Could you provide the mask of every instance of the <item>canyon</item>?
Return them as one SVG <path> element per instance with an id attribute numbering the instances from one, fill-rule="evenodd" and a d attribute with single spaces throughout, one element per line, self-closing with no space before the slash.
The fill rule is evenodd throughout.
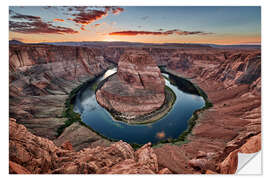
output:
<path id="1" fill-rule="evenodd" d="M 41 44 L 18 44 L 9 46 L 9 161 L 10 173 L 107 173 L 111 174 L 142 173 L 178 174 L 223 173 L 235 173 L 237 166 L 237 152 L 252 153 L 260 150 L 261 136 L 261 49 L 222 48 L 202 47 L 149 47 L 145 46 L 137 47 L 101 47 L 60 46 Z M 131 50 L 140 52 L 142 50 L 149 54 L 158 66 L 164 66 L 167 71 L 179 76 L 186 78 L 201 88 L 208 96 L 209 101 L 213 104 L 211 108 L 198 112 L 198 118 L 191 132 L 186 138 L 184 142 L 165 143 L 152 147 L 149 143 L 136 150 L 126 143 L 121 141 L 117 142 L 110 142 L 77 121 L 65 127 L 67 119 L 63 114 L 66 100 L 73 89 L 105 72 L 109 68 L 114 67 L 119 63 L 121 73 L 121 66 L 124 72 L 129 64 L 122 64 L 121 58 L 133 56 L 124 53 Z M 138 78 L 131 82 L 140 88 Z M 59 133 L 58 129 L 65 126 L 63 132 Z M 154 88 L 158 92 L 162 92 L 162 88 Z M 120 78 L 126 82 L 125 76 L 120 76 Z M 163 83 L 160 81 L 158 87 Z"/>

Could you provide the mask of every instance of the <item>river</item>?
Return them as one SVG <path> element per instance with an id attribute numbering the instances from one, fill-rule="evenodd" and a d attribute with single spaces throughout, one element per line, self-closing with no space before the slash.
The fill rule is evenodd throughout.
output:
<path id="1" fill-rule="evenodd" d="M 117 69 L 115 68 L 106 71 L 103 75 L 80 90 L 77 94 L 74 105 L 74 111 L 81 114 L 82 121 L 92 129 L 106 137 L 113 140 L 122 140 L 129 143 L 144 144 L 148 142 L 157 143 L 160 141 L 170 138 L 174 139 L 178 137 L 181 133 L 187 129 L 188 125 L 188 121 L 191 117 L 194 111 L 201 108 L 205 105 L 205 99 L 192 91 L 188 91 L 190 88 L 176 79 L 178 77 L 173 77 L 165 73 L 162 73 L 165 78 L 166 85 L 173 90 L 176 96 L 176 100 L 171 110 L 159 120 L 152 123 L 136 125 L 114 120 L 108 111 L 99 105 L 96 100 L 95 94 L 95 90 L 99 82 L 105 79 L 112 74 L 116 73 Z"/>

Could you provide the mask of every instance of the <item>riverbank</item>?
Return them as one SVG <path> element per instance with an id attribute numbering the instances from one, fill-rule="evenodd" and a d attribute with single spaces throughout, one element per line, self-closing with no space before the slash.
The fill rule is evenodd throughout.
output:
<path id="1" fill-rule="evenodd" d="M 171 109 L 176 99 L 176 97 L 173 91 L 167 86 L 165 86 L 165 99 L 163 105 L 158 109 L 150 113 L 133 118 L 126 118 L 126 116 L 118 112 L 112 111 L 107 109 L 110 113 L 112 115 L 113 119 L 117 121 L 121 121 L 125 122 L 129 124 L 149 124 L 157 121 L 166 115 Z"/>
<path id="2" fill-rule="evenodd" d="M 188 138 L 187 140 L 188 135 L 192 132 L 193 127 L 196 125 L 196 121 L 198 118 L 200 113 L 207 109 L 212 107 L 213 105 L 208 98 L 207 94 L 198 86 L 190 81 L 184 78 L 175 72 L 171 70 L 169 70 L 165 67 L 162 67 L 161 70 L 162 73 L 165 73 L 171 76 L 178 78 L 182 83 L 186 85 L 186 87 L 191 87 L 191 89 L 192 93 L 200 95 L 204 99 L 205 103 L 205 105 L 201 108 L 195 111 L 194 112 L 192 116 L 188 121 L 188 125 L 187 129 L 178 136 L 178 138 L 164 140 L 158 143 L 153 145 L 153 148 L 156 148 L 161 146 L 164 144 L 178 145 L 178 146 L 188 142 Z"/>
<path id="3" fill-rule="evenodd" d="M 204 169 L 209 169 L 214 172 L 221 172 L 219 165 L 231 152 L 241 147 L 250 138 L 255 136 L 261 132 L 260 129 L 261 124 L 260 119 L 260 97 L 255 94 L 252 94 L 247 84 L 242 84 L 228 88 L 225 83 L 216 80 L 217 76 L 213 76 L 213 79 L 209 78 L 208 74 L 201 75 L 194 67 L 195 70 L 186 71 L 178 70 L 169 70 L 170 73 L 182 77 L 192 77 L 191 82 L 204 91 L 207 96 L 203 95 L 205 97 L 212 103 L 212 107 L 204 109 L 196 113 L 193 118 L 196 119 L 195 124 L 190 132 L 185 136 L 185 141 L 173 142 L 174 143 L 169 142 L 157 145 L 154 149 L 158 157 L 159 166 L 164 167 L 168 167 L 174 173 L 190 173 L 199 172 L 189 166 L 189 161 L 193 159 L 207 163 L 200 171 L 202 173 L 206 173 Z M 198 152 L 202 152 L 211 154 L 211 159 L 198 158 Z M 197 168 L 201 168 L 200 164 Z M 223 169 L 221 173 L 225 173 Z M 211 69 L 210 73 L 214 71 Z"/>
<path id="4" fill-rule="evenodd" d="M 76 96 L 79 91 L 84 89 L 89 83 L 93 83 L 94 82 L 102 76 L 107 70 L 112 69 L 115 67 L 112 65 L 107 69 L 92 77 L 91 77 L 80 85 L 73 89 L 70 93 L 68 97 L 65 102 L 65 108 L 62 114 L 63 117 L 67 118 L 67 119 L 62 126 L 60 126 L 57 130 L 58 137 L 62 134 L 65 129 L 66 128 L 73 124 L 73 123 L 78 122 L 82 125 L 88 128 L 90 127 L 88 126 L 82 121 L 79 113 L 74 112 L 73 108 L 74 101 Z M 90 129 L 90 130 L 94 131 L 91 129 Z"/>
<path id="5" fill-rule="evenodd" d="M 143 125 L 144 124 L 148 124 L 150 125 L 163 117 L 170 111 L 173 106 L 174 102 L 175 104 L 176 97 L 175 93 L 169 87 L 165 87 L 166 97 L 166 101 L 162 107 L 156 111 L 152 113 L 147 116 L 141 117 L 140 121 L 136 121 L 135 123 L 128 121 L 127 124 L 139 124 Z M 192 129 L 195 124 L 195 120 L 197 119 L 197 113 L 199 113 L 199 111 L 198 110 L 193 113 L 192 117 L 188 120 L 188 124 L 187 128 L 179 137 L 172 139 L 170 138 L 164 141 L 160 141 L 154 145 L 167 143 L 169 142 L 172 143 L 183 144 L 185 141 L 186 136 L 190 133 Z M 74 112 L 73 109 L 72 101 L 68 101 L 69 105 L 69 106 L 66 111 L 67 112 L 67 116 L 71 120 L 69 121 L 75 123 L 73 122 L 79 121 L 80 124 L 88 128 L 92 131 L 99 135 L 101 137 L 110 141 L 116 141 L 115 139 L 108 137 L 104 136 L 103 134 L 96 131 L 92 129 L 90 125 L 86 125 L 81 119 L 80 114 Z M 191 87 L 187 89 L 192 89 L 192 94 L 196 95 L 200 95 L 200 93 L 191 82 L 180 77 L 174 77 L 180 80 L 179 81 L 186 86 L 190 86 Z M 126 122 L 126 121 L 122 119 L 118 119 L 116 118 L 121 118 L 118 113 L 110 112 L 112 118 L 116 121 L 121 121 Z M 95 87 L 99 88 L 106 82 L 107 78 L 97 84 Z M 137 148 L 141 146 L 140 144 L 132 143 L 130 144 L 135 148 Z M 74 89 L 73 93 L 71 93 L 71 98 L 70 96 L 71 100 L 73 96 L 72 94 L 78 92 L 78 89 Z M 169 82 L 172 83 L 176 83 L 174 82 Z M 182 92 L 182 88 L 181 86 L 181 90 Z M 204 99 L 206 98 L 208 97 L 204 97 Z M 196 91 L 195 93 L 193 92 Z M 202 110 L 204 109 L 199 109 Z"/>
<path id="6" fill-rule="evenodd" d="M 105 107 L 102 108 L 104 108 L 111 114 L 112 118 L 116 121 L 120 121 L 125 122 L 129 124 L 145 124 L 152 123 L 159 120 L 167 114 L 173 106 L 174 103 L 176 99 L 176 96 L 172 90 L 167 86 L 165 86 L 165 91 L 164 89 L 165 95 L 165 97 L 164 102 L 162 106 L 156 110 L 150 113 L 145 114 L 134 117 L 134 116 L 131 117 L 111 109 L 109 109 Z M 99 83 L 97 86 L 96 93 L 99 89 L 103 88 L 102 87 L 111 77 L 115 75 L 116 74 L 113 74 Z"/>

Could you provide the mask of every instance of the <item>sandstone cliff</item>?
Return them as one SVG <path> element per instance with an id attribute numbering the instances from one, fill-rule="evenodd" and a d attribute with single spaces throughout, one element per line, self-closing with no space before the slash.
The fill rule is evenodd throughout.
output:
<path id="1" fill-rule="evenodd" d="M 192 173 L 192 170 L 202 173 L 230 173 L 235 172 L 235 155 L 232 159 L 230 153 L 239 151 L 242 145 L 255 147 L 247 142 L 250 138 L 254 137 L 261 132 L 261 96 L 260 91 L 261 69 L 261 58 L 259 50 L 232 50 L 228 51 L 220 50 L 214 50 L 207 52 L 212 54 L 212 58 L 207 57 L 211 55 L 199 56 L 198 53 L 203 53 L 198 50 L 190 53 L 186 52 L 185 54 L 175 55 L 169 62 L 167 69 L 176 74 L 189 78 L 207 93 L 209 100 L 213 103 L 213 107 L 200 113 L 196 124 L 188 138 L 189 142 L 180 146 L 174 146 L 168 145 L 155 149 L 160 166 L 169 168 L 174 173 Z M 259 143 L 256 143 L 257 150 L 261 149 Z M 218 164 L 224 160 L 223 166 Z M 259 142 L 260 136 L 257 136 Z M 227 167 L 230 163 L 232 166 Z"/>
<path id="2" fill-rule="evenodd" d="M 71 90 L 75 88 L 84 82 L 107 70 L 112 64 L 104 59 L 100 50 L 80 47 L 40 45 L 11 45 L 9 51 L 10 72 L 9 75 L 9 94 L 10 104 L 9 109 L 10 117 L 16 118 L 17 122 L 26 126 L 30 131 L 36 135 L 48 138 L 55 141 L 58 135 L 57 129 L 65 124 L 66 118 L 63 117 L 63 112 L 66 100 Z M 107 145 L 111 143 L 105 140 L 87 128 L 80 125 L 71 127 L 79 130 L 77 131 L 72 131 L 73 136 L 81 137 L 71 141 L 76 151 L 92 144 Z M 63 140 L 57 140 L 57 144 Z"/>
<path id="3" fill-rule="evenodd" d="M 140 157 L 147 160 L 147 168 L 139 169 L 139 156 L 125 143 L 119 142 L 114 145 L 78 123 L 73 124 L 65 129 L 63 133 L 58 138 L 57 129 L 64 124 L 66 119 L 62 115 L 65 101 L 70 91 L 82 83 L 107 69 L 118 61 L 126 48 L 121 47 L 89 48 L 42 45 L 10 45 L 9 103 L 10 117 L 17 120 L 10 120 L 10 173 L 126 173 L 130 172 L 147 173 L 160 173 L 164 172 L 181 173 L 234 173 L 236 160 L 235 152 L 251 152 L 247 149 L 260 150 L 261 116 L 261 57 L 260 50 L 227 49 L 173 48 L 138 48 L 148 52 L 158 65 L 166 65 L 168 71 L 189 78 L 207 93 L 209 100 L 213 103 L 213 107 L 200 113 L 195 125 L 185 144 L 168 144 L 152 149 L 146 144 L 147 153 Z M 94 157 L 85 155 L 97 153 L 96 157 L 105 157 L 102 165 L 93 163 L 100 159 L 88 160 Z M 134 155 L 126 156 L 117 147 L 126 149 Z M 63 145 L 69 138 L 70 142 Z M 54 152 L 60 152 L 56 157 Z M 84 154 L 84 148 L 88 149 Z M 154 156 L 156 156 L 157 168 Z"/>

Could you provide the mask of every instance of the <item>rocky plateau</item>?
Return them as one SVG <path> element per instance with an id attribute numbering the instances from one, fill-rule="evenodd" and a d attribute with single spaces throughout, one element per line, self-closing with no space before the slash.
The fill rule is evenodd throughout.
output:
<path id="1" fill-rule="evenodd" d="M 28 174 L 43 173 L 47 174 L 56 173 L 75 173 L 142 174 L 150 173 L 169 174 L 211 174 L 219 173 L 226 174 L 235 173 L 237 164 L 237 152 L 248 153 L 258 152 L 261 148 L 261 49 L 213 48 L 192 47 L 187 48 L 175 47 L 166 48 L 156 47 L 104 47 L 100 48 L 86 47 L 59 46 L 39 44 L 19 44 L 9 46 L 9 173 Z M 188 79 L 200 87 L 208 96 L 209 101 L 213 103 L 213 107 L 199 112 L 196 124 L 186 139 L 184 143 L 167 143 L 152 147 L 150 143 L 136 150 L 123 141 L 111 142 L 103 138 L 88 128 L 76 122 L 65 128 L 60 135 L 58 129 L 64 125 L 67 119 L 63 114 L 65 107 L 65 102 L 72 90 L 88 80 L 94 78 L 108 69 L 118 64 L 120 71 L 116 76 L 122 85 L 128 82 L 138 89 L 142 89 L 142 84 L 152 92 L 155 83 L 148 87 L 149 75 L 155 74 L 154 78 L 159 80 L 157 86 L 164 84 L 163 80 L 158 78 L 161 72 L 153 66 L 154 63 L 165 66 L 167 71 Z M 145 54 L 140 54 L 141 49 L 152 57 L 145 57 L 151 68 L 147 73 L 141 73 L 141 79 L 135 72 L 145 71 L 144 66 L 134 66 L 139 68 L 134 70 L 131 64 Z M 162 102 L 162 88 L 155 88 L 153 93 L 161 95 L 158 102 Z M 139 52 L 132 54 L 124 53 L 131 50 Z"/>
<path id="2" fill-rule="evenodd" d="M 164 102 L 165 98 L 165 81 L 161 74 L 160 70 L 154 61 L 149 54 L 143 51 L 134 50 L 125 52 L 121 57 L 118 63 L 118 69 L 116 74 L 111 77 L 97 90 L 96 94 L 96 98 L 99 104 L 104 107 L 111 111 L 115 111 L 119 113 L 124 117 L 128 119 L 135 118 L 142 115 L 153 112 L 162 106 Z"/>

